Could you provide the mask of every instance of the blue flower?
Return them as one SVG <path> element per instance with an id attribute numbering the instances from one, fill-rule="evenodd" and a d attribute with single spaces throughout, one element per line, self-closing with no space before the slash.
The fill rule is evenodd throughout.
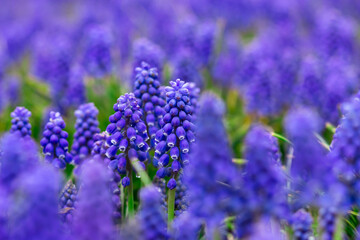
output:
<path id="1" fill-rule="evenodd" d="M 158 74 L 156 68 L 151 68 L 146 62 L 142 62 L 140 67 L 136 67 L 136 74 L 134 86 L 134 94 L 138 101 L 139 105 L 143 112 L 143 120 L 146 125 L 147 130 L 151 139 L 151 147 L 154 147 L 155 143 L 155 135 L 159 128 L 159 123 L 160 119 L 164 116 L 165 112 L 163 108 L 165 105 L 165 101 L 162 96 L 161 91 L 161 85 L 158 79 Z"/>
<path id="2" fill-rule="evenodd" d="M 40 143 L 43 148 L 43 152 L 47 161 L 51 163 L 56 167 L 62 169 L 66 168 L 66 164 L 72 162 L 72 155 L 68 151 L 68 143 L 67 139 L 69 134 L 65 131 L 64 132 L 65 123 L 61 116 L 59 112 L 55 112 L 51 111 L 48 123 L 45 126 L 43 133 L 43 137 Z"/>
<path id="3" fill-rule="evenodd" d="M 312 226 L 313 220 L 310 214 L 305 211 L 306 210 L 301 209 L 294 213 L 291 219 L 291 223 L 294 233 L 294 239 L 297 240 L 306 240 L 310 239 L 313 235 L 312 230 Z"/>
<path id="4" fill-rule="evenodd" d="M 58 214 L 58 197 L 60 182 L 60 177 L 55 170 L 41 165 L 29 174 L 24 174 L 20 180 L 19 178 L 17 193 L 13 199 L 13 202 L 10 209 L 9 218 L 12 223 L 10 227 L 11 239 L 24 240 L 46 240 L 50 239 L 59 240 L 64 238 L 61 229 L 60 218 Z"/>
<path id="5" fill-rule="evenodd" d="M 78 195 L 78 199 L 76 211 L 74 213 L 73 228 L 73 232 L 75 239 L 84 240 L 95 240 L 102 239 L 107 240 L 112 239 L 113 235 L 115 232 L 114 224 L 112 219 L 113 209 L 111 198 L 111 193 L 108 185 L 110 177 L 104 166 L 100 163 L 91 160 L 89 163 L 84 165 L 80 175 L 80 189 Z"/>
<path id="6" fill-rule="evenodd" d="M 137 100 L 133 93 L 128 93 L 118 98 L 117 103 L 113 106 L 115 113 L 109 117 L 110 124 L 107 127 L 106 131 L 109 135 L 106 140 L 106 144 L 109 146 L 106 151 L 106 157 L 111 161 L 107 164 L 111 169 L 123 175 L 127 175 L 131 172 L 127 171 L 132 167 L 130 162 L 133 157 L 138 158 L 142 163 L 148 159 L 148 151 L 150 148 L 146 141 L 149 139 L 145 123 L 141 120 L 143 115 Z M 124 186 L 127 186 L 128 182 L 125 178 L 122 182 Z M 117 154 L 119 150 L 121 153 Z"/>
<path id="7" fill-rule="evenodd" d="M 74 183 L 70 180 L 69 180 L 64 187 L 60 196 L 59 203 L 60 211 L 62 219 L 64 222 L 71 223 L 73 219 L 73 212 L 76 207 L 77 195 L 78 191 L 77 188 Z"/>
<path id="8" fill-rule="evenodd" d="M 99 123 L 97 119 L 98 110 L 93 103 L 82 104 L 75 112 L 75 115 L 77 119 L 75 125 L 74 141 L 72 145 L 71 153 L 74 159 L 74 163 L 79 165 L 83 162 L 85 158 L 89 157 L 94 144 L 94 135 L 100 132 L 99 126 L 98 128 Z"/>
<path id="9" fill-rule="evenodd" d="M 169 235 L 167 232 L 167 227 L 166 223 L 165 214 L 161 205 L 161 196 L 156 187 L 151 186 L 142 189 L 140 193 L 140 199 L 141 203 L 139 211 L 137 216 L 141 230 L 142 239 L 147 240 L 158 239 L 160 240 L 165 239 L 169 239 Z"/>
<path id="10" fill-rule="evenodd" d="M 157 176 L 161 178 L 165 177 L 167 175 L 176 176 L 180 171 L 188 162 L 188 157 L 190 149 L 190 144 L 195 141 L 194 132 L 194 127 L 192 120 L 193 107 L 191 105 L 188 86 L 190 84 L 178 79 L 175 81 L 170 81 L 171 87 L 165 87 L 167 105 L 164 108 L 166 113 L 160 123 L 161 129 L 158 130 L 155 136 L 156 145 L 155 150 L 154 165 L 159 168 Z M 170 173 L 164 170 L 170 164 L 171 164 Z M 170 163 L 169 154 L 173 161 Z"/>
<path id="11" fill-rule="evenodd" d="M 31 138 L 22 138 L 18 135 L 12 134 L 6 134 L 1 138 L 0 147 L 0 181 L 7 190 L 11 191 L 15 190 L 15 182 L 22 173 L 32 171 L 33 169 L 39 162 L 38 149 L 35 143 Z"/>
<path id="12" fill-rule="evenodd" d="M 12 121 L 11 119 L 12 126 L 10 132 L 13 133 L 18 134 L 23 137 L 30 136 L 31 134 L 31 125 L 29 121 L 29 117 L 31 116 L 31 112 L 27 109 L 24 107 L 16 107 L 16 109 L 11 113 Z"/>
<path id="13" fill-rule="evenodd" d="M 104 25 L 94 25 L 89 27 L 84 37 L 83 50 L 83 66 L 89 76 L 99 79 L 111 74 L 112 69 L 113 65 L 112 62 L 111 49 L 113 42 L 113 37 L 111 31 Z"/>
<path id="14" fill-rule="evenodd" d="M 223 220 L 227 215 L 238 211 L 241 203 L 236 190 L 238 186 L 239 173 L 232 161 L 232 156 L 225 128 L 223 124 L 224 104 L 215 96 L 207 92 L 201 97 L 198 111 L 196 124 L 197 128 L 196 133 L 196 141 L 193 148 L 193 152 L 190 155 L 190 162 L 184 171 L 184 182 L 187 187 L 187 193 L 189 205 L 188 212 L 200 221 L 206 223 L 207 233 L 211 235 L 214 230 L 218 228 Z"/>

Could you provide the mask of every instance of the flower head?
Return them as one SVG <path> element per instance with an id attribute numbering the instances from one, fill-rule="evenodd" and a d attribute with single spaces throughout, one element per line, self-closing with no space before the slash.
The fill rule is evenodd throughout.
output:
<path id="1" fill-rule="evenodd" d="M 140 200 L 141 202 L 140 209 L 137 215 L 141 230 L 141 234 L 142 238 L 146 240 L 157 239 L 169 239 L 169 236 L 167 232 L 166 220 L 165 219 L 165 214 L 161 205 L 161 196 L 156 187 L 151 186 L 142 189 L 140 193 Z"/>
<path id="2" fill-rule="evenodd" d="M 73 212 L 76 207 L 77 195 L 78 191 L 77 188 L 74 183 L 70 180 L 69 180 L 64 187 L 60 196 L 59 203 L 60 211 L 62 219 L 65 222 L 71 223 L 73 218 Z"/>
<path id="3" fill-rule="evenodd" d="M 108 183 L 109 183 L 109 176 L 104 166 L 100 163 L 93 161 L 91 161 L 83 166 L 80 176 L 80 189 L 78 195 L 78 199 L 76 211 L 74 213 L 73 228 L 74 236 L 80 240 L 95 240 L 102 239 L 107 240 L 111 239 L 115 231 L 112 218 L 113 208 L 111 200 L 111 194 Z"/>
<path id="4" fill-rule="evenodd" d="M 67 139 L 69 134 L 65 131 L 64 132 L 65 123 L 61 116 L 59 112 L 55 112 L 51 111 L 48 123 L 45 125 L 45 129 L 43 133 L 43 137 L 40 143 L 43 148 L 43 152 L 45 155 L 45 159 L 56 167 L 63 169 L 66 167 L 66 164 L 72 162 L 72 155 L 68 151 L 68 143 Z"/>
<path id="5" fill-rule="evenodd" d="M 164 108 L 166 113 L 160 123 L 161 129 L 158 130 L 155 136 L 156 145 L 155 150 L 154 165 L 159 168 L 157 175 L 158 177 L 162 178 L 168 175 L 174 176 L 178 174 L 183 167 L 188 163 L 188 156 L 190 149 L 190 144 L 195 141 L 194 130 L 194 126 L 192 122 L 192 118 L 193 108 L 191 104 L 189 93 L 189 84 L 179 79 L 175 81 L 170 81 L 171 86 L 165 88 L 166 96 L 166 101 L 167 103 Z M 171 168 L 166 168 L 170 163 L 170 157 L 173 161 L 171 163 Z"/>
<path id="6" fill-rule="evenodd" d="M 16 196 L 10 210 L 9 216 L 12 223 L 10 229 L 12 239 L 25 240 L 45 240 L 49 239 L 60 240 L 63 236 L 61 230 L 60 218 L 58 214 L 58 195 L 60 183 L 60 178 L 57 172 L 53 169 L 43 166 L 39 166 L 30 174 L 24 174 L 23 177 L 18 181 L 19 185 Z"/>
<path id="7" fill-rule="evenodd" d="M 118 98 L 117 103 L 113 106 L 115 113 L 109 117 L 110 124 L 108 125 L 106 130 L 109 136 L 106 140 L 106 144 L 110 147 L 106 151 L 107 158 L 111 160 L 109 163 L 109 167 L 120 174 L 127 175 L 127 169 L 131 166 L 130 160 L 135 157 L 139 159 L 142 163 L 148 159 L 148 151 L 150 147 L 147 143 L 148 137 L 146 126 L 142 119 L 143 114 L 136 98 L 133 93 L 128 93 Z M 128 181 L 126 180 L 129 176 L 125 176 L 122 182 L 124 186 L 127 186 Z M 121 154 L 117 154 L 119 150 Z"/>
<path id="8" fill-rule="evenodd" d="M 199 110 L 197 114 L 197 132 L 196 141 L 193 148 L 193 152 L 190 155 L 190 163 L 186 168 L 184 172 L 184 181 L 187 187 L 187 192 L 189 204 L 188 212 L 193 216 L 201 221 L 206 223 L 210 234 L 215 229 L 219 227 L 223 218 L 229 214 L 238 210 L 240 205 L 239 199 L 235 190 L 239 176 L 236 168 L 232 162 L 232 156 L 225 128 L 223 124 L 224 105 L 217 97 L 210 93 L 206 93 L 201 97 Z"/>
<path id="9" fill-rule="evenodd" d="M 31 112 L 24 107 L 16 107 L 16 109 L 11 113 L 12 121 L 12 126 L 10 132 L 18 134 L 23 137 L 32 135 L 31 134 L 31 125 L 29 122 L 29 117 L 31 116 Z"/>
<path id="10" fill-rule="evenodd" d="M 294 214 L 293 215 L 291 219 L 291 223 L 294 233 L 294 239 L 297 240 L 305 240 L 309 239 L 313 235 L 312 230 L 312 224 L 313 220 L 310 214 L 304 210 L 300 209 Z"/>
<path id="11" fill-rule="evenodd" d="M 106 26 L 102 25 L 95 25 L 90 27 L 85 34 L 84 40 L 83 61 L 83 66 L 86 71 L 91 77 L 96 78 L 101 78 L 110 74 L 112 70 L 112 62 L 111 49 L 113 41 L 113 37 L 111 31 Z"/>
<path id="12" fill-rule="evenodd" d="M 161 90 L 161 85 L 158 79 L 158 74 L 156 68 L 152 68 L 146 63 L 142 61 L 141 67 L 137 67 L 136 70 L 137 73 L 135 78 L 134 89 L 134 94 L 138 101 L 139 105 L 143 112 L 143 120 L 147 127 L 151 140 L 151 146 L 154 147 L 155 141 L 155 135 L 159 128 L 159 123 L 160 119 L 164 116 L 165 112 L 163 108 L 165 105 L 165 101 L 162 97 Z"/>
<path id="13" fill-rule="evenodd" d="M 15 181 L 22 173 L 30 171 L 37 165 L 39 161 L 38 150 L 36 145 L 31 138 L 21 138 L 20 136 L 13 134 L 7 134 L 2 137 L 0 144 L 0 181 L 2 185 L 12 192 L 16 186 L 12 185 L 16 182 Z"/>
<path id="14" fill-rule="evenodd" d="M 99 123 L 97 119 L 98 110 L 93 103 L 82 104 L 75 112 L 75 115 L 77 119 L 75 125 L 76 131 L 74 135 L 74 141 L 72 147 L 71 153 L 73 157 L 75 164 L 81 164 L 84 160 L 86 158 L 90 156 L 93 147 L 95 134 L 100 132 L 99 126 L 98 128 Z"/>

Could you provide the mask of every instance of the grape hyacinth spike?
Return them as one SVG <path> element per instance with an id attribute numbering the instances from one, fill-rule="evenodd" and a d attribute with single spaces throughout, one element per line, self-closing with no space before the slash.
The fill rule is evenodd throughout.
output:
<path id="1" fill-rule="evenodd" d="M 68 143 L 67 139 L 69 134 L 64 130 L 65 126 L 65 123 L 59 112 L 50 111 L 50 117 L 48 122 L 45 126 L 45 130 L 43 132 L 43 137 L 40 143 L 43 148 L 43 153 L 45 154 L 45 158 L 48 162 L 53 164 L 56 168 L 64 169 L 67 163 L 70 163 L 72 160 L 72 155 L 68 151 Z"/>
<path id="2" fill-rule="evenodd" d="M 16 107 L 14 111 L 11 114 L 12 119 L 11 121 L 12 125 L 10 131 L 11 133 L 18 134 L 23 137 L 30 136 L 31 134 L 31 125 L 29 121 L 30 115 L 31 117 L 31 112 L 27 109 L 24 107 Z"/>

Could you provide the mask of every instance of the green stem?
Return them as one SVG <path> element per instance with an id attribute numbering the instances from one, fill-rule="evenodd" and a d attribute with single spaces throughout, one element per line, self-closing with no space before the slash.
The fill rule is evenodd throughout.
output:
<path id="1" fill-rule="evenodd" d="M 170 230 L 171 224 L 174 218 L 175 204 L 175 195 L 176 189 L 173 189 L 168 191 L 168 227 Z"/>
<path id="2" fill-rule="evenodd" d="M 130 217 L 134 216 L 134 201 L 133 184 L 132 169 L 130 166 L 129 171 L 129 173 L 130 183 L 128 187 L 128 204 L 127 202 L 128 208 L 128 216 Z"/>
<path id="3" fill-rule="evenodd" d="M 339 240 L 343 239 L 344 225 L 343 217 L 340 214 L 337 218 L 336 224 L 336 228 L 334 236 L 334 240 Z"/>

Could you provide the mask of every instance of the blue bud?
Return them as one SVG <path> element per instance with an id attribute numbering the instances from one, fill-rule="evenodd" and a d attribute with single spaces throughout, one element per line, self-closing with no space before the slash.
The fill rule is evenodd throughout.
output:
<path id="1" fill-rule="evenodd" d="M 176 188 L 176 180 L 173 178 L 171 178 L 167 184 L 167 187 L 171 190 Z"/>

